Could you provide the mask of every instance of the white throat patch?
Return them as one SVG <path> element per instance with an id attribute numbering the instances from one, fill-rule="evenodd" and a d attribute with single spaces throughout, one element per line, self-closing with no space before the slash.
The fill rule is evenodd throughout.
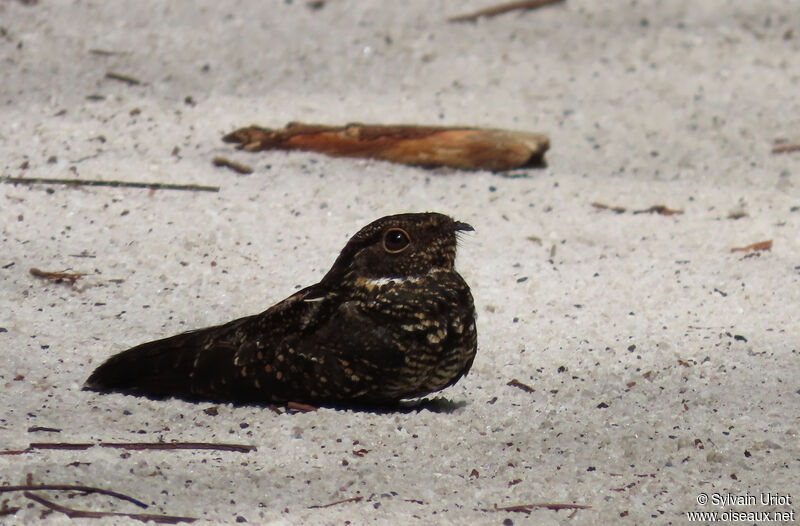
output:
<path id="1" fill-rule="evenodd" d="M 365 278 L 364 283 L 368 286 L 375 287 L 379 287 L 393 283 L 399 284 L 406 283 L 415 283 L 420 281 L 431 275 L 443 270 L 436 268 L 421 276 L 413 276 L 390 278 L 385 277 L 377 278 Z"/>

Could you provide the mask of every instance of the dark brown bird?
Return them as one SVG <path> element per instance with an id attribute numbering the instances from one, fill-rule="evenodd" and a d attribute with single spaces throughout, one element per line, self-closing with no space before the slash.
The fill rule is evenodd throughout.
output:
<path id="1" fill-rule="evenodd" d="M 369 224 L 352 237 L 321 281 L 296 293 L 263 312 L 221 325 L 189 332 L 139 345 L 111 357 L 92 373 L 84 388 L 104 392 L 121 392 L 158 398 L 175 396 L 183 399 L 262 404 L 293 402 L 339 405 L 363 403 L 387 403 L 426 395 L 452 385 L 469 371 L 476 353 L 477 338 L 473 300 L 468 285 L 454 268 L 458 232 L 474 230 L 471 226 L 438 213 L 412 213 L 384 217 Z"/>

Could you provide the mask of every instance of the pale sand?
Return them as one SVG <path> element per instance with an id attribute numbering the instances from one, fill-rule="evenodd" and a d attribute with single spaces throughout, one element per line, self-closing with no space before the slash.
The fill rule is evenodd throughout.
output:
<path id="1" fill-rule="evenodd" d="M 800 189 L 800 153 L 772 155 L 773 140 L 800 142 L 800 14 L 794 2 L 737 0 L 604 2 L 580 0 L 467 24 L 449 24 L 445 19 L 492 2 L 330 0 L 318 11 L 303 2 L 138 1 L 134 2 L 41 1 L 36 5 L 0 2 L 0 156 L 3 176 L 77 178 L 217 185 L 220 193 L 0 185 L 0 407 L 0 445 L 19 450 L 31 442 L 170 441 L 236 442 L 258 446 L 253 453 L 123 451 L 100 448 L 0 456 L 0 484 L 76 483 L 113 489 L 153 504 L 147 511 L 110 497 L 57 498 L 75 508 L 194 516 L 215 522 L 273 524 L 553 524 L 685 524 L 687 511 L 733 509 L 696 503 L 697 495 L 778 493 L 800 499 Z M 258 312 L 322 276 L 350 235 L 382 214 L 429 210 L 447 213 L 476 226 L 460 247 L 458 267 L 474 290 L 479 317 L 479 353 L 470 376 L 443 392 L 437 409 L 383 414 L 328 410 L 280 417 L 268 409 L 220 405 L 216 417 L 203 412 L 209 405 L 82 392 L 81 383 L 103 359 L 134 344 Z M 516 180 L 485 172 L 428 171 L 385 163 L 298 153 L 241 153 L 220 141 L 223 134 L 250 123 L 279 127 L 292 120 L 337 124 L 353 121 L 483 125 L 547 133 L 552 141 L 548 169 L 517 172 Z M 533 503 L 576 503 L 593 507 L 576 513 L 538 509 L 529 517 L 492 508 Z M 0 498 L 24 509 L 0 521 L 37 523 L 44 508 L 13 492 Z M 90 273 L 74 286 L 48 283 L 29 274 L 30 267 Z M 219 155 L 254 166 L 248 177 L 210 164 Z M 773 239 L 772 251 L 732 254 L 731 248 Z M 655 204 L 685 211 L 682 215 L 632 214 Z M 736 506 L 739 511 L 800 511 L 794 505 Z M 104 78 L 109 71 L 136 77 L 140 86 Z M 625 214 L 595 209 L 592 202 L 628 208 Z M 363 500 L 322 508 L 310 507 L 361 496 Z M 55 512 L 46 523 L 79 523 Z M 536 390 L 531 393 L 506 384 L 514 378 Z M 32 425 L 59 428 L 61 433 L 27 431 Z"/>

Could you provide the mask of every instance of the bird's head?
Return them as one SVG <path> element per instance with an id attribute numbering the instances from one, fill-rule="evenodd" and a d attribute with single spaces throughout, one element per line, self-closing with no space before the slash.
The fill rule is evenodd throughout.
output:
<path id="1" fill-rule="evenodd" d="M 429 212 L 399 214 L 381 218 L 364 227 L 349 240 L 330 270 L 322 280 L 323 284 L 350 278 L 383 279 L 398 279 L 419 278 L 432 272 L 453 270 L 458 233 L 475 230 L 469 224 L 457 221 L 443 214 Z"/>

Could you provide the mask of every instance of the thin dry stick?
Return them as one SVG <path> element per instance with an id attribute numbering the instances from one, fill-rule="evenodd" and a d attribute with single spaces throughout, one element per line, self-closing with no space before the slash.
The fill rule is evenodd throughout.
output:
<path id="1" fill-rule="evenodd" d="M 100 447 L 133 450 L 213 450 L 239 452 L 248 452 L 257 450 L 256 446 L 243 444 L 210 443 L 188 442 L 152 443 L 139 443 L 135 442 L 129 443 L 122 443 L 102 442 L 98 444 Z"/>
<path id="2" fill-rule="evenodd" d="M 598 202 L 591 202 L 591 206 L 599 210 L 610 210 L 616 213 L 620 214 L 626 211 L 626 207 L 617 206 L 613 206 Z"/>
<path id="3" fill-rule="evenodd" d="M 26 430 L 30 433 L 35 432 L 51 432 L 60 433 L 62 430 L 58 428 L 47 427 L 43 426 L 31 426 Z"/>
<path id="4" fill-rule="evenodd" d="M 522 9 L 531 10 L 551 4 L 557 3 L 564 0 L 522 0 L 502 4 L 482 9 L 469 14 L 461 15 L 449 18 L 449 22 L 456 22 L 475 21 L 481 17 L 491 17 L 515 10 Z"/>
<path id="5" fill-rule="evenodd" d="M 213 192 L 219 192 L 220 187 L 216 186 L 206 186 L 190 184 L 186 185 L 159 183 L 151 183 L 137 182 L 93 180 L 71 179 L 43 178 L 0 177 L 0 182 L 8 184 L 61 184 L 71 186 L 99 186 L 140 188 L 170 190 L 200 191 Z"/>
<path id="6" fill-rule="evenodd" d="M 124 82 L 130 85 L 138 85 L 142 83 L 139 80 L 133 77 L 126 75 L 110 71 L 105 74 L 106 78 L 119 81 Z"/>
<path id="7" fill-rule="evenodd" d="M 523 383 L 516 379 L 512 379 L 505 385 L 516 387 L 526 392 L 531 393 L 535 392 L 535 389 L 524 383 Z"/>
<path id="8" fill-rule="evenodd" d="M 72 518 L 92 518 L 115 517 L 126 517 L 143 522 L 152 521 L 163 524 L 176 524 L 182 522 L 195 522 L 197 518 L 164 515 L 111 512 L 84 510 L 77 510 L 60 505 L 29 492 L 25 492 L 24 496 L 52 510 L 61 512 Z"/>
<path id="9" fill-rule="evenodd" d="M 142 508 L 147 508 L 148 505 L 134 498 L 114 491 L 89 486 L 71 485 L 43 484 L 45 485 L 29 485 L 7 486 L 0 486 L 0 493 L 19 491 L 36 491 L 45 490 L 68 491 L 77 491 L 85 493 L 98 493 L 113 497 L 130 502 Z"/>
<path id="10" fill-rule="evenodd" d="M 494 511 L 499 511 L 520 512 L 530 514 L 532 509 L 541 508 L 557 511 L 563 509 L 571 509 L 575 510 L 586 509 L 591 509 L 591 506 L 585 505 L 554 503 L 533 503 L 535 504 L 514 505 L 516 506 L 498 507 L 495 503 L 494 507 Z"/>
<path id="11" fill-rule="evenodd" d="M 352 497 L 353 498 L 344 499 L 327 504 L 323 505 L 314 505 L 307 507 L 310 509 L 317 509 L 326 508 L 345 503 L 354 502 L 359 502 L 364 499 L 362 496 Z"/>
<path id="12" fill-rule="evenodd" d="M 53 443 L 46 442 L 44 443 L 29 443 L 28 450 L 43 450 L 47 449 L 62 450 L 87 450 L 95 445 L 91 443 L 65 443 L 61 442 Z"/>
<path id="13" fill-rule="evenodd" d="M 37 268 L 31 268 L 29 271 L 31 275 L 56 282 L 63 281 L 69 282 L 70 285 L 74 285 L 76 281 L 82 278 L 87 273 L 71 273 L 63 272 L 43 271 Z"/>
<path id="14" fill-rule="evenodd" d="M 89 53 L 96 55 L 103 56 L 111 56 L 115 55 L 122 54 L 122 53 L 114 51 L 99 49 L 94 48 L 96 49 L 91 49 L 90 48 Z"/>
<path id="15" fill-rule="evenodd" d="M 647 213 L 663 215 L 669 216 L 670 215 L 680 215 L 684 213 L 682 210 L 671 209 L 664 205 L 654 205 L 646 209 L 640 210 L 636 210 L 632 212 L 634 215 Z"/>
<path id="16" fill-rule="evenodd" d="M 8 515 L 13 515 L 22 508 L 20 507 L 9 507 L 7 508 L 3 507 L 5 508 L 0 508 L 0 517 Z"/>
<path id="17" fill-rule="evenodd" d="M 0 455 L 17 455 L 27 453 L 36 450 L 85 450 L 95 446 L 131 450 L 214 450 L 240 452 L 244 453 L 257 450 L 256 446 L 243 444 L 179 442 L 163 443 L 140 443 L 134 442 L 128 443 L 102 442 L 97 444 L 89 443 L 30 443 L 27 449 L 19 450 L 10 450 L 0 451 Z"/>

